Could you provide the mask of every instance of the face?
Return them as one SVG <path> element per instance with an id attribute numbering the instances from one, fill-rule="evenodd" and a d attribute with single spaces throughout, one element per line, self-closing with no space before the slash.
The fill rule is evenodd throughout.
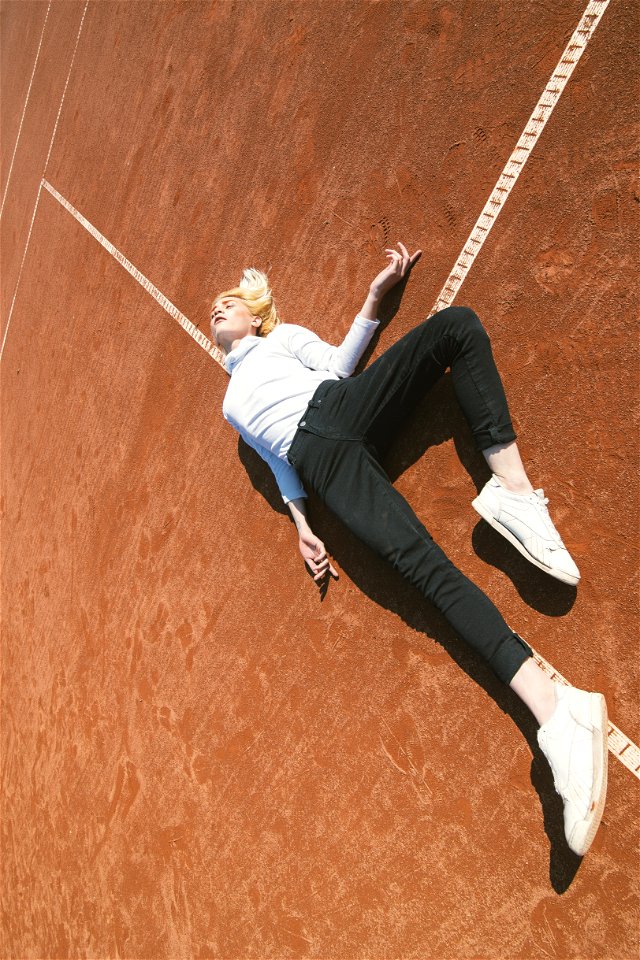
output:
<path id="1" fill-rule="evenodd" d="M 229 297 L 216 302 L 211 313 L 211 333 L 216 345 L 228 353 L 232 348 L 232 344 L 248 335 L 256 334 L 257 330 L 261 323 L 260 318 L 253 316 L 243 302 L 239 298 Z"/>

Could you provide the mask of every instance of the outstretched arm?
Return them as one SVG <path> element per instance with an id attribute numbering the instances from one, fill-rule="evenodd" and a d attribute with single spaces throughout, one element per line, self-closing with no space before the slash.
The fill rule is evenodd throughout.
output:
<path id="1" fill-rule="evenodd" d="M 307 565 L 313 574 L 316 582 L 320 581 L 328 573 L 338 579 L 338 574 L 328 559 L 324 544 L 313 533 L 307 521 L 305 498 L 300 498 L 288 501 L 288 506 L 290 510 L 299 535 L 299 549 Z"/>
<path id="2" fill-rule="evenodd" d="M 315 536 L 307 521 L 306 510 L 306 493 L 295 468 L 277 457 L 259 444 L 247 433 L 240 429 L 239 431 L 244 440 L 268 463 L 273 472 L 284 501 L 288 505 L 298 532 L 300 551 L 316 582 L 320 581 L 328 572 L 338 580 L 338 574 L 327 558 L 325 547 L 321 540 Z"/>

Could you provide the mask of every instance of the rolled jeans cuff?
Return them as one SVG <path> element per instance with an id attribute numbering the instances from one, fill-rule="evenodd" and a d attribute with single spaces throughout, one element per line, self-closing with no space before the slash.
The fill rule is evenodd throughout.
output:
<path id="1" fill-rule="evenodd" d="M 514 630 L 507 642 L 503 642 L 489 660 L 489 665 L 498 678 L 508 685 L 525 661 L 533 657 L 533 650 Z"/>
<path id="2" fill-rule="evenodd" d="M 508 443 L 518 439 L 512 424 L 513 423 L 509 422 L 503 425 L 484 428 L 474 432 L 474 439 L 478 450 L 482 451 L 487 449 L 494 445 Z"/>

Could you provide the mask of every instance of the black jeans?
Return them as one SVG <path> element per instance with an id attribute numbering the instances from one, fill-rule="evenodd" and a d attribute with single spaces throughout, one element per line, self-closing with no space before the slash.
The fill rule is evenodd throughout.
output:
<path id="1" fill-rule="evenodd" d="M 442 612 L 457 634 L 478 651 L 498 677 L 507 684 L 533 651 L 507 624 L 491 600 L 452 564 L 393 485 L 380 463 L 380 456 L 413 406 L 450 367 L 454 388 L 479 450 L 515 439 L 503 386 L 495 364 L 488 336 L 475 312 L 463 307 L 448 307 L 415 327 L 358 376 L 321 382 L 300 421 L 287 457 L 309 489 L 313 490 L 355 535 L 388 561 Z"/>

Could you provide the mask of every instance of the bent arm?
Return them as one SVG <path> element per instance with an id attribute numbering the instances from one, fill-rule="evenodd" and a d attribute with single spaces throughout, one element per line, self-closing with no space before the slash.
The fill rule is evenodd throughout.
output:
<path id="1" fill-rule="evenodd" d="M 390 262 L 373 280 L 363 307 L 356 317 L 342 344 L 338 348 L 326 343 L 306 328 L 292 326 L 292 332 L 289 338 L 289 348 L 305 366 L 318 370 L 325 370 L 341 378 L 350 377 L 379 324 L 377 317 L 379 305 L 386 292 L 402 279 L 417 261 L 421 255 L 421 250 L 416 251 L 411 257 L 403 244 L 398 243 L 402 253 L 389 248 L 385 251 Z"/>

